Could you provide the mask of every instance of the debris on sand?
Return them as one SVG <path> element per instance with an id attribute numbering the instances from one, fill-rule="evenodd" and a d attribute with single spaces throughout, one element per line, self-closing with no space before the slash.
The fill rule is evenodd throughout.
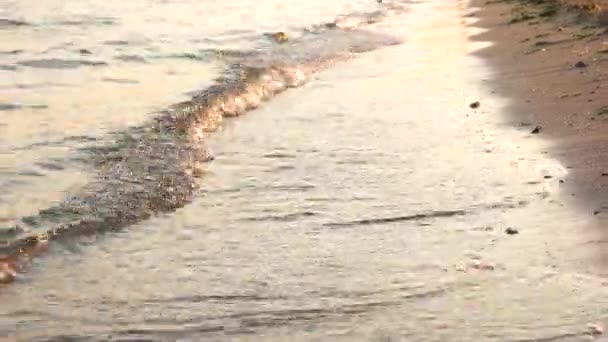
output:
<path id="1" fill-rule="evenodd" d="M 541 132 L 542 128 L 541 126 L 535 126 L 535 128 L 530 132 L 533 134 L 537 134 Z"/>
<path id="2" fill-rule="evenodd" d="M 603 327 L 601 324 L 597 323 L 592 323 L 587 325 L 587 333 L 593 335 L 599 335 L 603 334 Z"/>
<path id="3" fill-rule="evenodd" d="M 577 68 L 584 68 L 588 66 L 585 62 L 581 61 L 578 61 L 574 66 Z"/>
<path id="4" fill-rule="evenodd" d="M 491 271 L 494 270 L 495 270 L 495 266 L 489 263 L 484 262 L 478 259 L 473 259 L 469 264 L 470 267 L 474 269 Z"/>
<path id="5" fill-rule="evenodd" d="M 519 233 L 520 232 L 516 229 L 511 227 L 509 227 L 505 229 L 505 233 L 509 235 L 515 235 Z"/>
<path id="6" fill-rule="evenodd" d="M 281 32 L 277 32 L 269 34 L 268 35 L 272 40 L 280 44 L 287 42 L 289 40 L 288 36 L 285 32 L 279 31 Z"/>
<path id="7" fill-rule="evenodd" d="M 470 108 L 475 109 L 479 108 L 480 106 L 480 102 L 478 101 L 474 101 L 476 102 L 472 102 L 469 106 Z"/>
<path id="8" fill-rule="evenodd" d="M 0 284 L 7 284 L 11 283 L 16 280 L 17 275 L 16 270 L 13 264 L 8 260 L 4 260 L 0 259 Z"/>

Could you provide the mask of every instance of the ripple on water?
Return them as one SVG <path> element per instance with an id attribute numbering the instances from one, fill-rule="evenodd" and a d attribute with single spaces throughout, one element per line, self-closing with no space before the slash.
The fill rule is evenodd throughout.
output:
<path id="1" fill-rule="evenodd" d="M 138 80 L 122 78 L 113 78 L 105 77 L 101 79 L 101 80 L 105 82 L 120 84 L 136 84 L 140 83 Z"/>
<path id="2" fill-rule="evenodd" d="M 126 62 L 149 63 L 148 62 L 144 57 L 138 55 L 128 54 L 120 54 L 115 56 L 114 55 L 114 59 Z"/>
<path id="3" fill-rule="evenodd" d="M 113 17 L 93 16 L 85 16 L 75 19 L 63 20 L 55 21 L 53 24 L 65 26 L 82 26 L 97 25 L 108 26 L 118 24 L 119 22 L 118 18 Z"/>
<path id="4" fill-rule="evenodd" d="M 24 52 L 24 50 L 18 49 L 14 49 L 16 50 L 12 50 L 0 51 L 0 55 L 15 55 L 20 54 Z"/>
<path id="5" fill-rule="evenodd" d="M 267 221 L 290 222 L 302 219 L 302 218 L 307 217 L 317 216 L 318 213 L 311 211 L 300 211 L 281 215 L 273 215 L 257 216 L 241 218 L 240 221 L 254 221 L 256 222 Z"/>
<path id="6" fill-rule="evenodd" d="M 13 65 L 0 65 L 0 71 L 15 71 L 17 70 L 17 66 Z"/>
<path id="7" fill-rule="evenodd" d="M 105 66 L 108 64 L 102 61 L 84 60 L 65 59 L 53 58 L 49 58 L 47 59 L 36 59 L 20 61 L 17 62 L 18 65 L 34 68 L 59 69 L 71 69 L 90 66 L 92 67 L 101 66 Z"/>
<path id="8" fill-rule="evenodd" d="M 31 24 L 23 20 L 17 19 L 0 18 L 0 29 L 2 28 L 21 27 L 26 26 L 30 26 Z"/>
<path id="9" fill-rule="evenodd" d="M 36 110 L 47 109 L 48 107 L 47 105 L 43 105 L 39 104 L 35 105 L 27 105 L 11 103 L 0 103 L 0 111 L 13 111 L 23 109 L 31 109 Z"/>

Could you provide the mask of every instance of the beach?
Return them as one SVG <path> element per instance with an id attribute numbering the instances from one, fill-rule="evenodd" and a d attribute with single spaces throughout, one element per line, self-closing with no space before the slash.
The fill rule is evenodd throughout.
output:
<path id="1" fill-rule="evenodd" d="M 0 338 L 22 341 L 61 340 L 112 341 L 577 341 L 601 340 L 608 319 L 607 254 L 602 206 L 604 119 L 604 34 L 578 17 L 576 26 L 545 6 L 520 8 L 518 2 L 420 1 L 258 1 L 254 14 L 248 1 L 136 0 L 128 3 L 87 1 L 87 5 L 64 7 L 64 2 L 19 0 L 0 11 L 0 88 L 0 181 L 4 189 L 0 201 Z"/>
<path id="2" fill-rule="evenodd" d="M 495 1 L 474 1 L 472 5 L 480 10 L 474 14 L 481 20 L 476 24 L 488 31 L 473 38 L 493 42 L 492 46 L 477 53 L 497 69 L 492 78 L 484 80 L 497 93 L 514 99 L 509 110 L 513 117 L 513 126 L 528 126 L 531 132 L 536 125 L 542 127 L 540 135 L 547 136 L 556 141 L 556 146 L 550 152 L 565 162 L 569 172 L 563 184 L 572 200 L 580 205 L 591 215 L 601 215 L 608 207 L 608 172 L 608 122 L 606 118 L 608 106 L 608 53 L 607 26 L 599 24 L 595 15 L 560 7 L 555 14 L 547 17 L 537 16 L 546 8 L 541 5 L 531 5 L 516 1 L 511 2 Z M 530 14 L 533 18 L 520 21 L 522 14 Z M 571 4 L 583 2 L 572 1 Z"/>

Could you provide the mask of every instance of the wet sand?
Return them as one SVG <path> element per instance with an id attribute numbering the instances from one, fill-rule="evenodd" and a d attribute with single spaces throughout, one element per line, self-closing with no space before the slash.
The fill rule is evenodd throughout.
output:
<path id="1" fill-rule="evenodd" d="M 563 7 L 555 7 L 555 11 L 548 11 L 548 5 L 536 6 L 514 2 L 474 0 L 469 15 L 480 19 L 475 25 L 488 30 L 473 39 L 483 41 L 490 41 L 494 44 L 476 53 L 493 65 L 496 72 L 484 80 L 496 94 L 513 99 L 509 109 L 515 126 L 526 128 L 531 132 L 540 125 L 538 135 L 551 137 L 557 144 L 549 152 L 563 161 L 570 173 L 561 182 L 569 198 L 591 215 L 601 216 L 608 214 L 608 126 L 608 26 L 599 25 L 596 14 L 579 12 Z"/>

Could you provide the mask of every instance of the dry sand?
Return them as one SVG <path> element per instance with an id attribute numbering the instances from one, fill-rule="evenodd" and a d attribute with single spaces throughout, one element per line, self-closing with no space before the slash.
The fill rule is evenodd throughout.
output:
<path id="1" fill-rule="evenodd" d="M 485 28 L 486 32 L 474 37 L 475 40 L 490 41 L 493 45 L 477 53 L 487 60 L 496 70 L 493 79 L 487 81 L 497 94 L 513 99 L 509 112 L 513 114 L 513 123 L 518 126 L 529 126 L 530 132 L 537 125 L 543 127 L 539 134 L 556 140 L 558 148 L 549 152 L 561 159 L 569 171 L 569 176 L 562 181 L 567 195 L 594 215 L 608 215 L 608 27 L 598 24 L 598 13 L 583 15 L 578 11 L 558 6 L 556 13 L 541 15 L 548 9 L 546 5 L 530 5 L 528 1 L 499 1 L 473 0 L 473 6 L 481 9 L 473 14 L 481 20 L 476 25 Z"/>

